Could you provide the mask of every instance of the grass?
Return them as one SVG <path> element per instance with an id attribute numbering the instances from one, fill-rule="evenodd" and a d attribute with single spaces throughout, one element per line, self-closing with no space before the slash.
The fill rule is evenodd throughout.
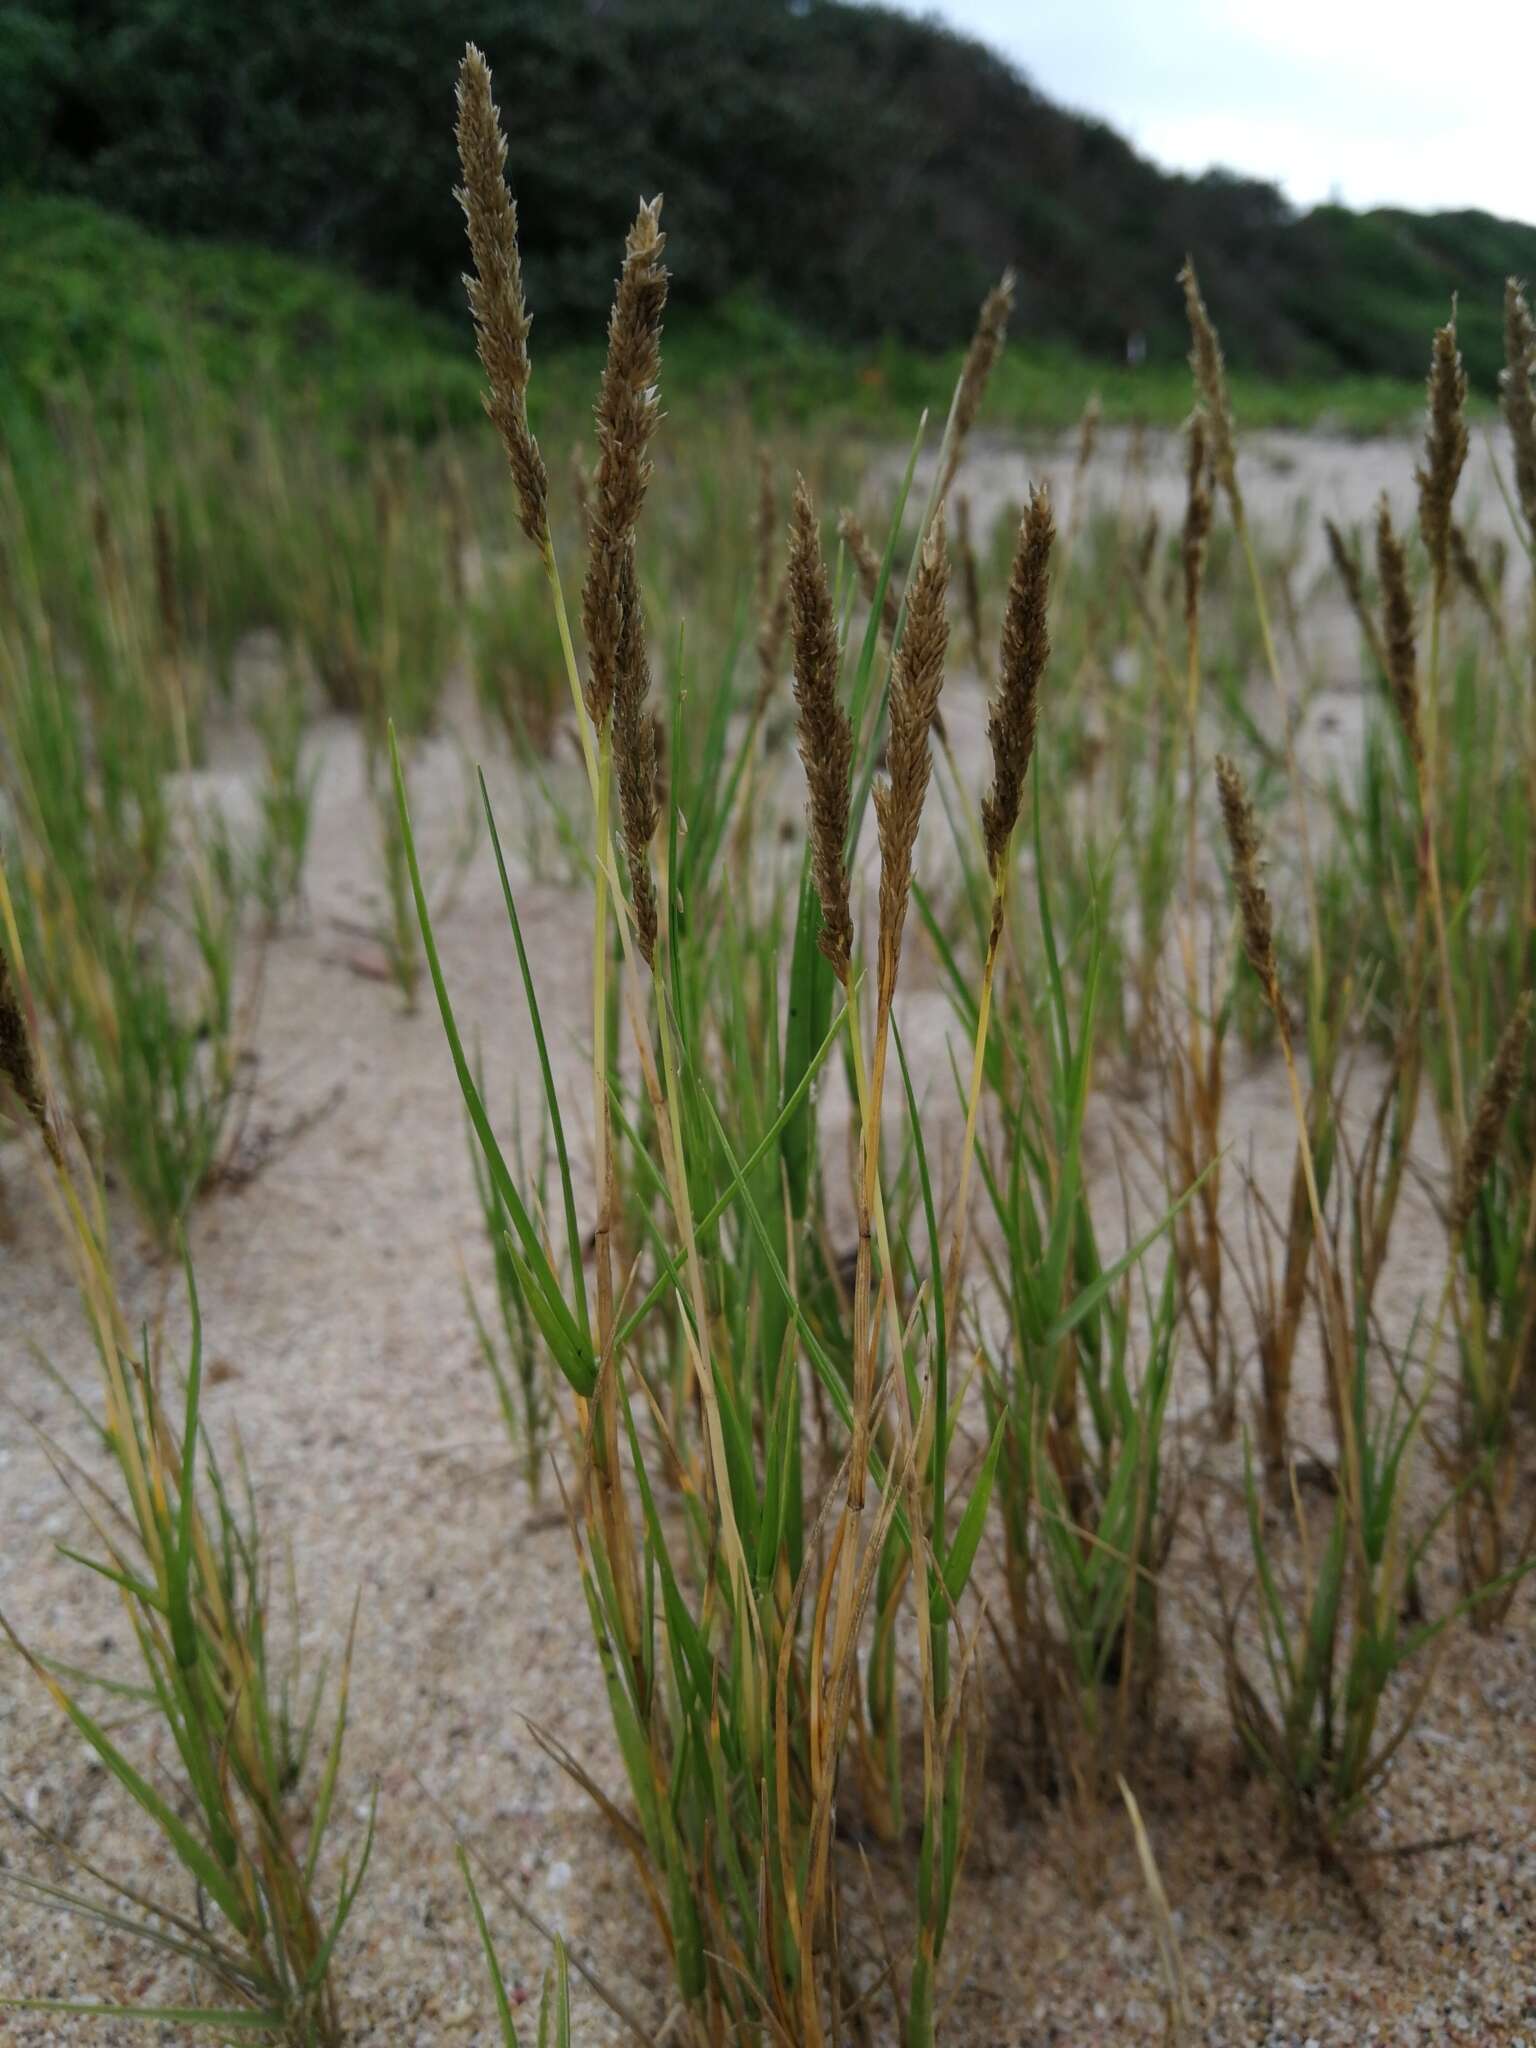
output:
<path id="1" fill-rule="evenodd" d="M 102 1409 L 93 1420 L 105 1478 L 49 1452 L 93 1539 L 95 1556 L 64 1545 L 64 1555 L 110 1582 L 120 1594 L 142 1671 L 134 1685 L 34 1655 L 0 1613 L 7 1643 L 83 1740 L 121 1796 L 138 1808 L 196 1899 L 195 1911 L 107 1872 L 45 1829 L 43 1841 L 90 1886 L 78 1891 L 7 1869 L 8 1888 L 44 1899 L 195 1970 L 218 1994 L 218 2004 L 135 2008 L 68 2001 L 12 2000 L 26 2010 L 97 2013 L 268 2035 L 325 2048 L 341 2039 L 329 1964 L 369 1862 L 371 1825 L 352 1873 L 342 1870 L 333 1907 L 322 1907 L 315 1876 L 331 1822 L 347 1716 L 349 1638 L 332 1704 L 333 1721 L 306 1835 L 297 1834 L 294 1794 L 307 1769 L 326 1679 L 324 1668 L 309 1685 L 272 1655 L 267 1624 L 269 1566 L 248 1479 L 243 1521 L 202 1422 L 203 1348 L 197 1295 L 187 1269 L 191 1338 L 179 1413 L 163 1359 L 148 1345 L 132 1346 L 108 1253 L 101 1195 L 54 1144 L 46 1168 L 47 1190 L 69 1251 L 100 1368 Z M 95 1689 L 127 1699 L 170 1739 L 169 1758 L 154 1758 L 85 1697 Z M 25 990 L 13 906 L 0 877 L 0 908 L 15 986 Z"/>
<path id="2" fill-rule="evenodd" d="M 282 1674 L 268 1649 L 263 1552 L 205 1450 L 195 1342 L 177 1421 L 156 1344 L 124 1334 L 96 1175 L 118 1179 L 166 1253 L 217 1171 L 239 1066 L 242 964 L 297 899 L 315 805 L 314 719 L 351 731 L 379 827 L 380 949 L 405 1000 L 430 987 L 463 1103 L 494 1300 L 464 1310 L 531 1495 L 553 1462 L 614 1739 L 607 1767 L 537 1733 L 594 1803 L 652 1921 L 680 2039 L 698 2044 L 942 2038 L 976 1810 L 1011 1769 L 1040 1797 L 1129 1816 L 1175 2025 L 1191 1997 L 1134 1785 L 1164 1743 L 1170 1605 L 1206 1607 L 1235 1742 L 1298 1838 L 1335 1871 L 1364 1833 L 1456 1630 L 1507 1615 L 1534 1556 L 1528 1477 L 1533 1277 L 1531 519 L 1517 465 L 1512 559 L 1455 525 L 1466 423 L 1452 327 L 1435 337 L 1419 520 L 1332 550 L 1360 631 L 1368 710 L 1361 752 L 1322 788 L 1304 750 L 1313 694 L 1294 551 L 1249 522 L 1235 415 L 1263 421 L 1265 398 L 1231 378 L 1190 274 L 1194 382 L 1169 374 L 1165 416 L 1187 417 L 1183 524 L 1164 535 L 1135 509 L 1138 454 L 1102 444 L 1132 385 L 1107 377 L 1078 437 L 1078 482 L 1112 461 L 1126 473 L 1058 524 L 1038 492 L 986 529 L 950 490 L 972 432 L 1057 423 L 1083 386 L 998 343 L 1006 288 L 951 365 L 887 358 L 877 380 L 781 331 L 772 370 L 760 315 L 663 342 L 664 232 L 651 206 L 631 226 L 604 355 L 532 358 L 488 75 L 467 61 L 459 133 L 478 286 L 471 301 L 497 429 L 412 445 L 334 395 L 346 435 L 295 442 L 291 365 L 250 410 L 209 373 L 176 413 L 62 406 L 48 435 L 19 417 L 0 529 L 11 606 L 0 626 L 8 920 L 0 1056 L 24 1151 L 64 1211 L 102 1364 L 103 1556 L 125 1598 L 179 1776 L 166 1800 L 35 1651 L 57 1700 L 222 1917 L 177 1925 L 176 1947 L 267 2029 L 328 2036 L 355 1884 L 281 1831 L 281 1801 L 314 1767 L 315 1686 Z M 559 844 L 564 874 L 532 878 L 483 775 L 475 788 L 536 1059 L 506 1123 L 492 1109 L 439 942 L 450 901 L 429 883 L 411 806 L 424 746 L 462 717 L 461 675 L 478 696 L 486 745 L 513 758 L 524 848 Z M 591 961 L 574 1090 L 523 911 L 533 882 L 560 889 L 562 941 Z M 254 723 L 259 799 L 251 841 L 181 799 L 203 754 Z M 1235 1053 L 1274 1057 L 1290 1115 L 1278 1191 L 1250 1168 Z M 839 429 L 934 405 L 949 377 L 955 398 L 864 491 Z M 518 2038 L 495 1941 L 466 1859 L 469 1903 L 503 2040 Z M 557 1949 L 537 2038 L 570 2038 L 568 1962 Z M 816 416 L 827 449 L 754 431 L 766 407 Z M 597 388 L 596 451 L 567 456 L 575 383 Z M 970 664 L 987 701 L 986 737 L 970 745 L 955 673 Z M 1403 1216 L 1427 1189 L 1442 1232 L 1407 1256 Z M 252 704 L 245 651 L 256 631 L 277 651 Z M 982 1707 L 1002 1697 L 1013 1739 L 989 1756 Z M 949 1012 L 941 1051 L 919 1040 L 924 994 Z M 1505 396 L 1521 454 L 1522 343 Z M 345 1684 L 316 1812 L 330 1813 Z"/>

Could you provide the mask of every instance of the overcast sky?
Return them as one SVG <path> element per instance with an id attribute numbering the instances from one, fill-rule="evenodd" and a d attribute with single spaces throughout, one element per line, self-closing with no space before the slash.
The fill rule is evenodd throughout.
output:
<path id="1" fill-rule="evenodd" d="M 1355 207 L 1395 204 L 1426 210 L 1474 206 L 1536 224 L 1536 0 L 1397 0 L 1068 0 L 896 0 L 914 14 L 934 14 L 1005 51 L 1048 97 L 1104 118 L 1157 162 L 1198 173 L 1216 163 L 1270 179 L 1302 206 L 1336 196 Z"/>

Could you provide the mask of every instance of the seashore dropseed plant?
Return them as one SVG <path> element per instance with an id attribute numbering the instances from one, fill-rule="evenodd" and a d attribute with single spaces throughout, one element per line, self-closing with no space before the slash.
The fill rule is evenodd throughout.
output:
<path id="1" fill-rule="evenodd" d="M 995 1440 L 956 1519 L 943 1482 L 954 1444 L 944 1327 L 964 1234 L 944 1275 L 929 1195 L 930 1259 L 896 1236 L 881 1135 L 902 945 L 948 636 L 942 499 L 991 358 L 973 365 L 955 408 L 880 698 L 875 695 L 879 604 L 845 702 L 841 637 L 809 490 L 798 487 L 790 529 L 788 610 L 810 821 L 778 1096 L 761 1127 L 729 1128 L 712 1082 L 716 1025 L 690 998 L 701 966 L 687 877 L 693 820 L 679 817 L 677 779 L 660 777 L 658 738 L 678 734 L 682 680 L 673 678 L 671 716 L 655 719 L 638 538 L 656 427 L 664 276 L 658 203 L 642 207 L 625 249 L 600 388 L 581 615 L 587 662 L 578 667 L 554 561 L 546 471 L 527 419 L 527 323 L 500 129 L 483 60 L 471 49 L 459 74 L 462 193 L 475 263 L 470 303 L 523 524 L 549 578 L 579 717 L 592 805 L 594 1220 L 588 1258 L 564 1126 L 508 873 L 500 871 L 545 1083 L 561 1252 L 543 1229 L 546 1191 L 517 1183 L 493 1134 L 443 983 L 396 767 L 405 837 L 428 962 L 518 1288 L 568 1387 L 579 1479 L 569 1495 L 573 1539 L 636 1819 L 600 1801 L 633 1856 L 674 1970 L 691 2039 L 841 2041 L 850 2014 L 871 2000 L 894 2005 L 914 2045 L 933 2040 L 937 1972 L 967 1825 L 964 1691 L 975 1641 L 959 1614 L 989 1507 Z M 871 1968 L 847 1947 L 838 1811 L 860 1703 L 871 1600 L 909 1583 L 917 1596 L 925 1729 L 916 1947 L 910 1973 Z M 845 1033 L 858 1130 L 851 1322 L 824 1334 L 801 1295 L 822 1260 L 804 1160 L 793 1169 L 788 1146 L 818 1072 Z M 870 1020 L 847 863 L 865 797 L 873 799 L 881 872 Z M 832 1483 L 810 1497 L 801 1444 L 803 1371 L 834 1422 Z M 1014 681 L 1003 803 L 1017 813 L 1033 678 Z M 889 722 L 885 779 L 861 775 L 856 749 L 878 703 Z M 612 1031 L 624 1026 L 642 1091 L 632 1107 Z M 640 1207 L 620 1196 L 619 1171 L 640 1176 Z M 1007 293 L 983 323 L 995 355 Z M 931 1272 L 908 1310 L 902 1274 Z M 825 974 L 840 1001 L 814 993 Z"/>
<path id="2" fill-rule="evenodd" d="M 304 1826 L 296 1789 L 306 1775 L 328 1673 L 303 1681 L 293 1656 L 278 1661 L 268 1640 L 269 1568 L 248 1479 L 244 1517 L 213 1454 L 202 1412 L 203 1342 L 197 1293 L 187 1264 L 190 1345 L 179 1401 L 149 1331 L 133 1343 L 108 1253 L 102 1199 L 94 1180 L 79 1180 L 42 1109 L 40 1068 L 10 1060 L 11 1079 L 49 1139 L 38 1170 L 65 1239 L 100 1370 L 102 1412 L 93 1418 L 103 1475 L 49 1445 L 50 1458 L 91 1531 L 92 1551 L 61 1546 L 66 1556 L 116 1589 L 139 1658 L 139 1679 L 127 1683 L 45 1655 L 24 1643 L 1 1611 L 0 1635 L 81 1738 L 109 1779 L 158 1834 L 162 1850 L 189 1889 L 185 1898 L 115 1876 L 54 1831 L 32 1824 L 41 1842 L 77 1873 L 69 1885 L 7 1866 L 0 1885 L 140 1943 L 172 1973 L 191 1967 L 194 1996 L 145 2006 L 25 1998 L 3 2001 L 18 2010 L 79 2013 L 270 2036 L 299 2048 L 338 2048 L 342 2036 L 331 1962 L 364 1878 L 372 1841 L 372 1817 L 354 1865 L 325 1876 L 335 1901 L 324 1906 L 318 1866 L 329 1845 L 347 1719 L 351 1636 L 340 1664 L 323 1764 Z M 87 1702 L 94 1691 L 128 1697 L 140 1709 L 126 1723 Z M 0 874 L 0 921 L 7 946 L 15 947 L 15 920 Z"/>

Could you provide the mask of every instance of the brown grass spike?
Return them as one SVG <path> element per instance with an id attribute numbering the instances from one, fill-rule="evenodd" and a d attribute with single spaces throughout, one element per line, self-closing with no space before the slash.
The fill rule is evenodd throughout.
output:
<path id="1" fill-rule="evenodd" d="M 943 502 L 958 470 L 966 442 L 978 416 L 991 374 L 1002 352 L 1014 300 L 1014 274 L 1010 268 L 984 299 L 963 365 L 947 436 L 948 450 L 937 493 L 937 502 Z"/>
<path id="2" fill-rule="evenodd" d="M 481 360 L 488 382 L 485 406 L 503 441 L 518 497 L 521 524 L 529 539 L 542 551 L 548 548 L 547 472 L 529 423 L 526 404 L 530 370 L 528 339 L 531 323 L 524 299 L 515 205 L 505 179 L 506 142 L 492 93 L 491 74 L 482 53 L 470 43 L 461 62 L 457 87 L 457 139 L 464 185 L 455 192 L 466 218 L 475 274 L 465 280 Z"/>
<path id="3" fill-rule="evenodd" d="M 853 561 L 866 603 L 873 604 L 879 581 L 881 561 L 856 514 L 845 507 L 839 515 L 838 532 Z M 888 643 L 894 643 L 899 617 L 899 602 L 893 577 L 888 577 L 881 599 L 881 629 Z"/>
<path id="4" fill-rule="evenodd" d="M 1472 1217 L 1480 1191 L 1494 1161 L 1502 1131 L 1521 1081 L 1532 1014 L 1532 995 L 1528 990 L 1521 998 L 1500 1039 L 1478 1097 L 1469 1133 L 1459 1164 L 1449 1226 L 1454 1237 L 1462 1237 Z"/>
<path id="5" fill-rule="evenodd" d="M 1388 502 L 1384 492 L 1378 506 L 1376 537 L 1377 565 L 1382 594 L 1382 648 L 1389 692 L 1413 760 L 1416 776 L 1423 777 L 1424 748 L 1419 709 L 1415 613 L 1409 587 L 1405 548 L 1393 528 Z"/>
<path id="6" fill-rule="evenodd" d="M 1048 614 L 1054 524 L 1048 491 L 1035 487 L 1021 521 L 1007 597 L 1000 646 L 998 683 L 989 714 L 988 735 L 993 757 L 993 779 L 982 806 L 983 836 L 989 867 L 995 881 L 1001 872 L 1021 807 L 1024 782 L 1034 747 L 1040 686 L 1050 649 Z"/>
<path id="7" fill-rule="evenodd" d="M 944 678 L 948 638 L 947 601 L 949 569 L 942 510 L 936 515 L 912 582 L 904 631 L 894 660 L 890 696 L 889 779 L 874 790 L 881 859 L 878 996 L 887 1005 L 894 991 L 912 876 L 912 858 L 931 773 L 930 735 Z"/>
<path id="8" fill-rule="evenodd" d="M 1184 618 L 1187 633 L 1192 640 L 1198 628 L 1200 597 L 1212 520 L 1210 429 L 1204 409 L 1197 407 L 1188 422 L 1186 464 L 1186 506 L 1181 545 L 1184 597 Z"/>
<path id="9" fill-rule="evenodd" d="M 1218 754 L 1215 765 L 1221 809 L 1233 865 L 1233 875 L 1242 924 L 1245 953 L 1264 990 L 1265 997 L 1283 1037 L 1289 1042 L 1289 1023 L 1280 986 L 1270 902 L 1259 878 L 1260 842 L 1250 800 L 1240 772 L 1230 758 Z"/>
<path id="10" fill-rule="evenodd" d="M 1505 366 L 1499 376 L 1501 403 L 1513 446 L 1516 491 L 1530 534 L 1536 540 L 1536 328 L 1521 283 L 1512 277 L 1505 284 Z"/>
<path id="11" fill-rule="evenodd" d="M 789 581 L 799 748 L 808 784 L 813 873 L 822 910 L 821 949 L 846 985 L 851 965 L 852 927 L 845 850 L 850 818 L 853 741 L 850 720 L 838 696 L 838 647 L 835 617 L 814 507 L 803 477 L 797 481 L 790 527 Z"/>
<path id="12" fill-rule="evenodd" d="M 1443 596 L 1451 570 L 1450 534 L 1453 498 L 1468 454 L 1468 433 L 1465 416 L 1468 384 L 1457 341 L 1454 306 L 1451 320 L 1435 332 L 1428 386 L 1428 416 L 1424 463 L 1415 470 L 1419 494 L 1421 531 L 1432 563 L 1437 597 Z"/>
<path id="13" fill-rule="evenodd" d="M 595 411 L 599 457 L 592 497 L 588 566 L 583 588 L 583 624 L 588 650 L 587 709 L 599 733 L 614 709 L 620 659 L 626 633 L 625 603 L 638 589 L 638 580 L 628 558 L 651 475 L 649 445 L 660 418 L 659 392 L 661 326 L 669 276 L 661 261 L 665 238 L 660 228 L 661 198 L 642 204 L 629 234 L 609 326 L 607 355 Z"/>
<path id="14" fill-rule="evenodd" d="M 1213 474 L 1227 493 L 1234 517 L 1241 525 L 1244 508 L 1236 472 L 1236 425 L 1228 391 L 1225 363 L 1217 332 L 1202 297 L 1192 259 L 1187 257 L 1177 279 L 1184 292 L 1192 341 L 1190 365 L 1207 414 L 1210 438 L 1210 456 Z"/>

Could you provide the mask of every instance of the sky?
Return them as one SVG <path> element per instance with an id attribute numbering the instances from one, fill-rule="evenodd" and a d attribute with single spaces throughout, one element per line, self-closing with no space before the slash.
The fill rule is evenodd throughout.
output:
<path id="1" fill-rule="evenodd" d="M 1301 207 L 1336 198 L 1357 209 L 1386 203 L 1423 211 L 1475 207 L 1536 224 L 1536 5 L 1530 0 L 1397 0 L 1080 0 L 897 0 L 908 12 L 938 16 L 1004 51 L 1048 98 L 1104 118 L 1154 161 L 1196 173 L 1216 164 L 1271 180 Z"/>

